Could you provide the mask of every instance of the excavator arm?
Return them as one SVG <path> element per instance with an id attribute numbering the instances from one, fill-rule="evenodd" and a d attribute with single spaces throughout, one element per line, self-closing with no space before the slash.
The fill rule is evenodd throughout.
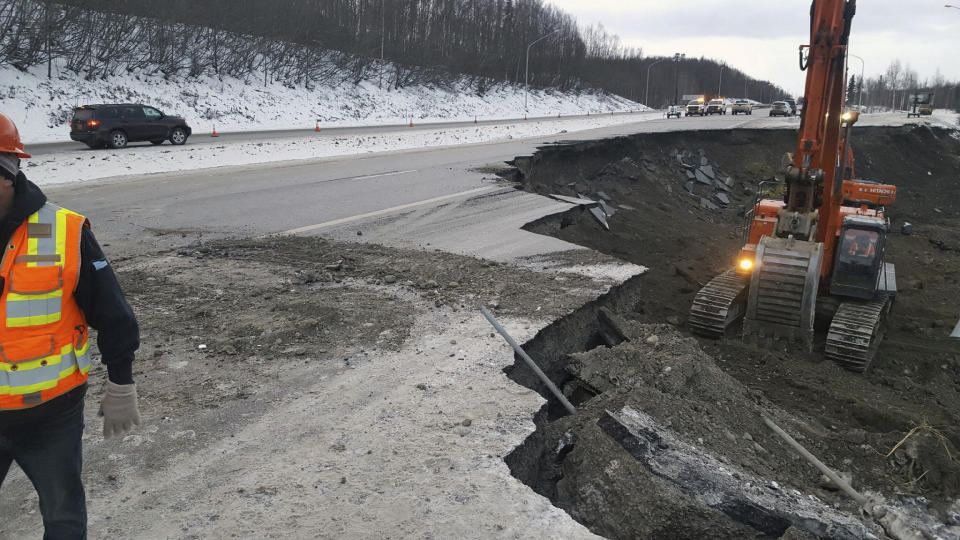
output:
<path id="1" fill-rule="evenodd" d="M 855 0 L 814 0 L 811 6 L 810 43 L 800 47 L 801 58 L 806 51 L 806 68 L 805 102 L 794 160 L 785 171 L 787 190 L 784 206 L 779 214 L 776 237 L 823 242 L 827 253 L 831 252 L 836 233 L 840 225 L 833 216 L 838 215 L 842 198 L 838 168 L 843 151 L 842 124 L 842 109 L 845 90 L 846 53 L 852 20 L 856 10 Z"/>

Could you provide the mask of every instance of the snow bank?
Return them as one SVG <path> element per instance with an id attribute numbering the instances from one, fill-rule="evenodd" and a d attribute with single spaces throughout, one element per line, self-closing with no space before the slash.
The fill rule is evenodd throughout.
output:
<path id="1" fill-rule="evenodd" d="M 95 103 L 135 102 L 156 106 L 166 113 L 184 116 L 196 132 L 210 132 L 215 124 L 219 131 L 310 128 L 319 120 L 322 127 L 393 123 L 461 121 L 477 119 L 522 119 L 524 112 L 524 90 L 520 85 L 499 84 L 481 95 L 465 77 L 448 88 L 412 86 L 394 90 L 379 88 L 377 80 L 365 80 L 356 85 L 340 84 L 309 89 L 229 78 L 202 77 L 174 80 L 135 71 L 105 79 L 85 80 L 83 76 L 64 69 L 54 69 L 53 79 L 46 79 L 46 66 L 38 66 L 24 72 L 9 66 L 0 66 L 0 110 L 17 122 L 22 138 L 28 143 L 67 141 L 73 106 Z M 528 98 L 530 116 L 580 115 L 585 113 L 646 110 L 644 106 L 612 94 L 531 89 Z"/>
<path id="2" fill-rule="evenodd" d="M 589 118 L 540 120 L 506 124 L 458 128 L 443 128 L 333 137 L 321 135 L 269 140 L 262 142 L 210 142 L 196 143 L 192 138 L 185 146 L 134 146 L 121 150 L 89 150 L 78 143 L 78 150 L 41 155 L 24 163 L 25 174 L 38 185 L 47 185 L 87 181 L 109 177 L 173 172 L 227 166 L 238 166 L 290 160 L 306 160 L 367 153 L 487 142 L 579 131 L 660 118 L 662 114 L 657 111 L 623 115 L 601 115 Z"/>

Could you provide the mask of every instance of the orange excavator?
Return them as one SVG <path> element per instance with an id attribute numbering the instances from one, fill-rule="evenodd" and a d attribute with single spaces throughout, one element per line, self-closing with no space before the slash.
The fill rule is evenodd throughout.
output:
<path id="1" fill-rule="evenodd" d="M 814 350 L 815 322 L 828 326 L 823 353 L 847 369 L 862 372 L 868 368 L 883 337 L 884 322 L 897 295 L 895 266 L 885 261 L 889 223 L 884 214 L 884 206 L 895 202 L 897 187 L 855 179 L 850 133 L 860 113 L 842 110 L 845 93 L 848 38 L 856 8 L 856 0 L 814 0 L 811 6 L 810 43 L 800 46 L 800 68 L 806 71 L 805 101 L 796 150 L 783 173 L 786 190 L 783 199 L 762 199 L 748 212 L 745 243 L 732 269 L 714 278 L 696 294 L 687 323 L 695 333 L 719 339 L 741 316 L 743 340 L 770 348 Z"/>

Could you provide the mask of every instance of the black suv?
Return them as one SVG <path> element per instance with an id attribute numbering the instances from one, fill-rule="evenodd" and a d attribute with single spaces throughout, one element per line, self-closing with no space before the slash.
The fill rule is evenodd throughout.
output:
<path id="1" fill-rule="evenodd" d="M 182 117 L 168 116 L 155 108 L 138 104 L 101 104 L 99 105 L 87 105 L 74 109 L 70 135 L 72 140 L 86 143 L 90 148 L 101 148 L 105 146 L 116 149 L 123 148 L 130 142 L 139 141 L 149 141 L 157 146 L 167 139 L 174 145 L 183 145 L 193 131 Z"/>

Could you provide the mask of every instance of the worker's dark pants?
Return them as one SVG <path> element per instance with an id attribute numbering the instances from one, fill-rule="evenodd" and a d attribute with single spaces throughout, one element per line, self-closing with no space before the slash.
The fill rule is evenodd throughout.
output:
<path id="1" fill-rule="evenodd" d="M 12 462 L 16 462 L 32 482 L 39 496 L 39 502 L 45 530 L 43 540 L 85 539 L 87 522 L 84 490 L 81 481 L 82 458 L 81 439 L 83 428 L 83 400 L 79 400 L 76 405 L 59 414 L 37 423 L 17 428 L 7 433 L 0 433 L 0 484 L 1 486 Z"/>

